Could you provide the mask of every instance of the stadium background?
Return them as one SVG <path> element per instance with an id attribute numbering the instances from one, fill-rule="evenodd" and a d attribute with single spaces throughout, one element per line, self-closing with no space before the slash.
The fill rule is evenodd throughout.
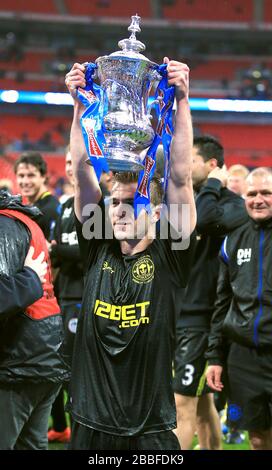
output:
<path id="1" fill-rule="evenodd" d="M 68 142 L 72 113 L 72 106 L 45 104 L 22 103 L 12 99 L 4 90 L 51 92 L 65 92 L 64 75 L 75 61 L 93 61 L 99 56 L 108 54 L 118 49 L 118 40 L 127 37 L 130 16 L 137 12 L 142 18 L 140 39 L 146 44 L 146 54 L 151 60 L 161 63 L 164 55 L 189 63 L 191 71 L 191 97 L 258 100 L 269 105 L 272 98 L 272 45 L 271 41 L 272 17 L 272 0 L 142 0 L 130 2 L 125 0 L 0 0 L 0 179 L 9 178 L 15 183 L 12 166 L 14 160 L 22 150 L 36 149 L 42 152 L 48 162 L 51 186 L 60 194 L 64 176 L 64 148 Z M 251 168 L 262 165 L 270 166 L 272 145 L 269 131 L 272 117 L 270 106 L 256 107 L 253 102 L 252 112 L 192 111 L 195 133 L 209 133 L 219 137 L 225 148 L 227 164 L 242 163 Z"/>
<path id="2" fill-rule="evenodd" d="M 60 196 L 64 182 L 64 151 L 68 141 L 72 115 L 72 106 L 56 104 L 40 104 L 32 101 L 34 95 L 29 94 L 27 102 L 19 102 L 9 90 L 18 91 L 65 93 L 64 76 L 74 62 L 94 61 L 98 57 L 116 51 L 118 41 L 128 36 L 127 28 L 130 22 L 130 16 L 137 13 L 142 17 L 140 40 L 146 44 L 146 55 L 151 60 L 161 63 L 164 55 L 188 63 L 191 69 L 190 94 L 192 98 L 244 100 L 234 108 L 240 111 L 214 111 L 192 109 L 195 134 L 209 133 L 219 138 L 224 146 L 227 166 L 238 162 L 252 168 L 259 166 L 271 166 L 272 140 L 270 136 L 270 128 L 272 120 L 272 47 L 271 39 L 272 21 L 272 0 L 141 0 L 131 2 L 120 0 L 0 0 L 0 181 L 7 178 L 13 182 L 13 192 L 17 190 L 13 170 L 13 162 L 23 150 L 35 149 L 40 151 L 48 163 L 51 188 Z M 228 449 L 245 449 L 249 446 L 247 441 L 240 446 L 223 446 Z M 227 102 L 220 101 L 220 107 L 224 110 Z M 247 99 L 252 104 L 246 107 Z M 241 111 L 248 108 L 251 112 Z"/>

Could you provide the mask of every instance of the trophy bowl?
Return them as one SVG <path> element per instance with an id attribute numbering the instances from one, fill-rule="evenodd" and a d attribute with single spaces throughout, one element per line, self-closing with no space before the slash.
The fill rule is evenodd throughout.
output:
<path id="1" fill-rule="evenodd" d="M 139 23 L 141 18 L 137 15 L 131 17 L 132 21 L 128 29 L 131 33 L 130 38 L 119 41 L 118 45 L 122 50 L 113 53 L 108 56 L 101 56 L 96 60 L 98 80 L 103 91 L 101 104 L 103 119 L 102 126 L 106 142 L 103 146 L 103 154 L 106 159 L 109 169 L 116 171 L 130 171 L 135 172 L 143 169 L 143 157 L 139 155 L 145 149 L 151 145 L 155 134 L 151 124 L 150 108 L 147 103 L 152 88 L 162 78 L 158 71 L 159 66 L 140 53 L 145 49 L 145 45 L 137 39 L 135 34 L 140 31 Z"/>

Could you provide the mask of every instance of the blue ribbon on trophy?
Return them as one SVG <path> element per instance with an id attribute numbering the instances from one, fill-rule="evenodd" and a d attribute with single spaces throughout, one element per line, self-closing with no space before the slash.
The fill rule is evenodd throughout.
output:
<path id="1" fill-rule="evenodd" d="M 173 131 L 172 112 L 175 93 L 174 86 L 168 87 L 167 80 L 167 64 L 163 64 L 159 66 L 158 72 L 162 75 L 162 78 L 158 85 L 155 95 L 154 103 L 156 103 L 156 110 L 158 122 L 155 136 L 151 145 L 149 148 L 144 161 L 145 168 L 140 173 L 138 181 L 138 185 L 134 200 L 135 216 L 137 217 L 143 205 L 149 213 L 150 211 L 150 182 L 154 174 L 156 166 L 156 155 L 157 149 L 161 142 L 163 143 L 164 153 L 164 190 L 166 194 L 169 172 L 170 147 Z"/>
<path id="2" fill-rule="evenodd" d="M 86 68 L 85 76 L 86 80 L 86 86 L 83 90 L 80 86 L 77 90 L 77 95 L 78 97 L 86 108 L 86 109 L 81 118 L 81 126 L 84 140 L 88 155 L 99 182 L 102 172 L 103 171 L 108 172 L 109 170 L 107 162 L 105 158 L 103 158 L 103 145 L 105 141 L 104 133 L 102 129 L 103 117 L 103 111 L 101 108 L 101 98 L 103 91 L 100 86 L 96 85 L 93 81 L 93 75 L 97 67 L 96 64 L 89 63 Z"/>

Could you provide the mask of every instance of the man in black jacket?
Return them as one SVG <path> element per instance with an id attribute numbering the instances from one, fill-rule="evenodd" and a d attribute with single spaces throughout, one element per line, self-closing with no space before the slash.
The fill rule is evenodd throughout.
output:
<path id="1" fill-rule="evenodd" d="M 216 449 L 221 449 L 221 437 L 219 417 L 215 408 L 212 393 L 205 383 L 204 373 L 206 365 L 204 354 L 207 348 L 211 317 L 213 312 L 219 264 L 218 255 L 223 236 L 246 221 L 248 217 L 244 205 L 243 199 L 226 188 L 227 178 L 227 172 L 222 168 L 224 164 L 223 146 L 212 136 L 202 136 L 194 139 L 193 154 L 193 181 L 196 199 L 197 219 L 197 236 L 198 241 L 188 286 L 180 295 L 180 315 L 177 325 L 177 346 L 176 350 L 174 388 L 177 408 L 177 433 L 182 449 L 190 449 L 197 423 L 197 413 L 200 425 L 198 429 L 201 448 Z"/>
<path id="2" fill-rule="evenodd" d="M 227 339 L 232 342 L 227 361 L 227 370 L 229 382 L 229 406 L 228 413 L 230 421 L 241 427 L 248 430 L 251 445 L 254 450 L 272 450 L 272 444 L 272 334 L 272 318 L 271 314 L 272 298 L 272 238 L 272 173 L 270 168 L 260 168 L 253 171 L 248 177 L 245 203 L 250 218 L 248 223 L 232 232 L 224 241 L 221 251 L 221 261 L 217 292 L 216 308 L 212 320 L 207 357 L 210 364 L 207 371 L 207 380 L 210 387 L 215 390 L 221 391 L 223 387 L 221 380 L 222 368 L 224 361 L 224 344 Z"/>
<path id="3" fill-rule="evenodd" d="M 0 449 L 5 450 L 36 450 L 47 449 L 47 429 L 51 406 L 63 380 L 67 379 L 68 374 L 60 354 L 60 349 L 62 337 L 62 322 L 59 307 L 55 298 L 51 278 L 50 263 L 45 239 L 41 230 L 32 218 L 40 214 L 40 210 L 22 205 L 18 196 L 10 196 L 7 192 L 0 191 L 0 271 L 2 287 L 11 288 L 9 297 L 5 302 L 5 308 L 1 307 L 0 326 Z M 33 287 L 30 286 L 29 277 L 31 270 L 24 268 L 25 261 L 30 245 L 34 248 L 34 259 L 45 256 L 46 266 L 46 271 L 42 285 L 37 291 L 37 282 L 33 281 Z M 27 282 L 22 286 L 22 274 Z M 30 287 L 31 292 L 25 292 Z"/>

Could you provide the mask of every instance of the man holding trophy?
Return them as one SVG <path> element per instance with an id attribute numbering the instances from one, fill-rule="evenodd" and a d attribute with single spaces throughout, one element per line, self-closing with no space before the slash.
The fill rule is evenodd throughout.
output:
<path id="1" fill-rule="evenodd" d="M 88 93 L 87 66 L 76 63 L 66 77 L 66 85 L 75 102 L 70 144 L 75 180 L 75 211 L 79 244 L 86 267 L 86 280 L 74 349 L 69 407 L 73 422 L 70 449 L 107 450 L 176 450 L 180 448 L 173 430 L 176 426 L 175 405 L 172 389 L 172 361 L 175 349 L 176 297 L 180 288 L 186 285 L 193 253 L 194 237 L 190 235 L 194 229 L 196 218 L 191 176 L 192 142 L 192 125 L 188 99 L 189 85 L 189 68 L 185 64 L 165 58 L 163 66 L 168 80 L 168 87 L 173 87 L 177 105 L 174 131 L 170 148 L 170 156 L 165 176 L 166 202 L 162 216 L 163 190 L 159 179 L 150 177 L 155 163 L 151 145 L 144 162 L 138 159 L 139 150 L 150 145 L 152 130 L 146 117 L 137 115 L 137 87 L 140 80 L 150 80 L 150 71 L 155 65 L 139 53 L 139 41 L 135 39 L 136 25 L 124 51 L 97 59 L 98 73 L 104 95 L 99 96 L 100 117 L 96 120 L 95 111 L 88 122 L 87 131 L 83 129 L 85 108 L 79 98 L 80 91 L 95 102 L 95 86 Z M 113 234 L 112 240 L 97 226 L 106 212 L 99 184 L 99 169 L 107 166 L 115 172 L 109 208 L 109 217 Z M 167 237 L 156 237 L 159 219 L 161 225 L 167 224 Z M 95 126 L 105 134 L 102 140 L 97 140 Z M 147 71 L 143 78 L 133 75 L 141 72 L 144 66 Z M 105 66 L 108 76 L 104 78 L 99 65 Z M 89 144 L 84 143 L 84 132 L 89 138 Z M 89 152 L 91 166 L 85 164 Z M 162 135 L 160 122 L 156 135 Z M 130 88 L 131 80 L 137 81 L 136 85 Z M 145 196 L 149 204 L 142 203 Z"/>

